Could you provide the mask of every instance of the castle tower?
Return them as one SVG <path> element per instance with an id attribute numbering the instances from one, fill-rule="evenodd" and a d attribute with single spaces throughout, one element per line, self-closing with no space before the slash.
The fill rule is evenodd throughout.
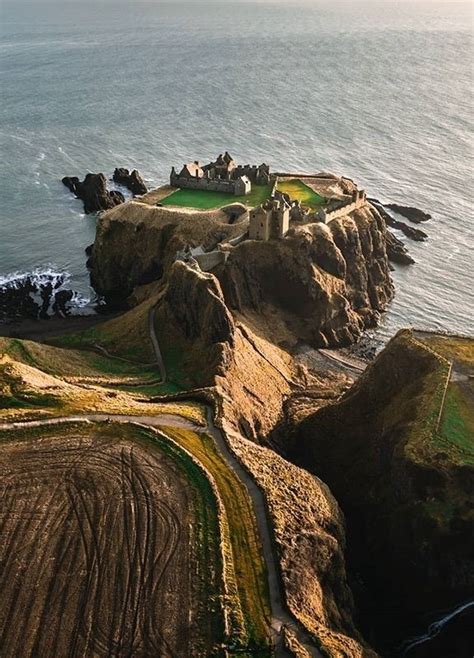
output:
<path id="1" fill-rule="evenodd" d="M 259 240 L 268 241 L 270 238 L 270 232 L 272 217 L 272 209 L 266 209 L 262 206 L 258 207 L 253 209 L 250 214 L 249 231 L 249 238 L 252 240 Z"/>

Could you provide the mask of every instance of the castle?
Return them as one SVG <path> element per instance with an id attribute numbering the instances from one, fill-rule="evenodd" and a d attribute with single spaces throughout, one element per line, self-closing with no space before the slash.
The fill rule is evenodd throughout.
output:
<path id="1" fill-rule="evenodd" d="M 253 209 L 250 214 L 249 223 L 249 238 L 252 240 L 260 240 L 267 241 L 273 238 L 283 238 L 289 230 L 290 214 L 291 205 L 282 193 L 276 192 L 266 203 Z"/>
<path id="2" fill-rule="evenodd" d="M 229 193 L 238 196 L 245 196 L 251 193 L 252 184 L 261 185 L 269 184 L 271 180 L 269 165 L 263 164 L 259 166 L 251 165 L 238 166 L 226 150 L 225 154 L 220 154 L 215 161 L 203 166 L 197 161 L 185 164 L 179 174 L 172 167 L 170 178 L 170 186 L 175 187 L 189 189 L 204 190 Z"/>

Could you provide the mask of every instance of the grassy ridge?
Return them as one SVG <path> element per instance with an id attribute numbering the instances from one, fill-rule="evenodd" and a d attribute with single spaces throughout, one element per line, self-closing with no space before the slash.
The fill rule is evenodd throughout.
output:
<path id="1" fill-rule="evenodd" d="M 209 656 L 220 656 L 219 646 L 225 641 L 225 631 L 224 612 L 222 606 L 222 597 L 224 593 L 224 585 L 222 581 L 222 557 L 220 549 L 220 534 L 217 513 L 217 502 L 211 485 L 203 472 L 184 451 L 180 450 L 176 445 L 157 433 L 140 429 L 141 436 L 158 447 L 165 454 L 171 458 L 184 474 L 194 493 L 193 501 L 194 513 L 194 541 L 199 557 L 196 568 L 201 605 L 197 618 L 199 628 L 203 631 L 202 635 L 207 638 L 207 643 L 193 647 L 196 655 Z"/>
<path id="2" fill-rule="evenodd" d="M 262 554 L 252 503 L 244 486 L 218 453 L 211 437 L 180 429 L 167 428 L 166 433 L 192 454 L 214 478 L 224 505 L 230 528 L 230 542 L 233 558 L 239 598 L 244 615 L 247 642 L 264 647 L 268 641 L 268 632 L 271 616 L 266 569 Z M 245 638 L 238 638 L 241 643 Z"/>

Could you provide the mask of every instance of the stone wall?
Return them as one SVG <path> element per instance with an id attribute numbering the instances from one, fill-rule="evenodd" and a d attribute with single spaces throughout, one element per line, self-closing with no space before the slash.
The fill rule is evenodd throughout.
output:
<path id="1" fill-rule="evenodd" d="M 318 218 L 326 223 L 326 224 L 334 220 L 344 216 L 357 209 L 361 208 L 367 204 L 365 193 L 361 192 L 363 193 L 354 201 L 350 200 L 344 205 L 332 211 L 327 212 L 322 209 L 318 212 Z"/>
<path id="2" fill-rule="evenodd" d="M 205 272 L 209 271 L 213 269 L 219 265 L 225 263 L 227 259 L 229 252 L 217 250 L 211 252 L 195 255 L 194 258 L 198 263 L 201 270 Z"/>
<path id="3" fill-rule="evenodd" d="M 241 180 L 231 180 L 213 179 L 204 177 L 200 178 L 187 178 L 181 177 L 177 176 L 171 176 L 170 182 L 173 187 L 208 191 L 223 192 L 231 194 L 240 195 L 247 194 L 243 188 L 244 184 Z"/>

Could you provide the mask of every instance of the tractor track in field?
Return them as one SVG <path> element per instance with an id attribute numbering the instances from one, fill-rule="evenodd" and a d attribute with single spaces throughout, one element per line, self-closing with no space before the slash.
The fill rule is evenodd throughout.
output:
<path id="1" fill-rule="evenodd" d="M 219 453 L 225 462 L 235 473 L 245 486 L 252 504 L 262 545 L 264 558 L 267 568 L 271 608 L 272 612 L 271 632 L 275 647 L 275 655 L 282 658 L 289 655 L 283 645 L 283 630 L 285 626 L 291 629 L 310 656 L 318 658 L 322 655 L 315 647 L 311 637 L 287 610 L 284 603 L 285 597 L 273 548 L 271 537 L 270 521 L 267 517 L 264 495 L 251 476 L 238 461 L 228 444 L 223 432 L 214 424 L 212 407 L 206 405 L 208 425 L 204 427 L 180 416 L 172 414 L 157 416 L 133 416 L 125 414 L 87 414 L 22 422 L 0 424 L 0 430 L 54 426 L 71 423 L 103 423 L 114 422 L 151 427 L 157 429 L 169 427 L 180 428 L 208 434 L 212 437 Z M 166 382 L 166 371 L 155 330 L 154 322 L 156 306 L 149 312 L 149 330 L 160 374 L 160 383 Z M 176 657 L 163 635 L 157 632 L 157 626 L 151 625 L 147 634 L 155 649 L 162 656 Z M 136 524 L 145 524 L 146 536 L 150 536 L 150 517 L 149 502 L 146 502 L 146 520 L 136 517 L 131 521 L 130 512 L 125 512 L 124 529 L 129 543 L 132 528 L 136 531 Z M 150 605 L 154 602 L 158 593 L 158 587 L 166 572 L 167 567 L 175 552 L 179 541 L 175 540 L 171 549 L 164 559 L 164 564 L 148 595 Z M 128 568 L 136 559 L 140 562 L 139 571 L 143 572 L 143 564 L 147 562 L 150 551 L 149 538 L 146 545 L 137 557 L 136 550 L 127 544 Z M 124 624 L 121 624 L 119 640 L 110 637 L 108 641 L 123 655 L 133 655 L 133 640 L 128 654 L 122 651 L 125 634 Z M 167 523 L 172 517 L 174 528 L 168 532 L 179 535 L 181 531 L 179 518 L 168 510 Z M 139 613 L 135 608 L 132 632 L 132 640 L 136 633 Z M 135 598 L 128 582 L 126 596 L 128 601 Z M 140 583 L 141 591 L 148 588 L 149 584 L 142 576 Z M 139 494 L 136 483 L 131 485 L 135 496 Z M 92 560 L 89 556 L 89 562 L 95 569 L 98 558 Z M 99 539 L 96 535 L 92 541 L 97 550 Z M 93 584 L 89 582 L 87 591 L 91 590 Z M 162 548 L 161 558 L 168 549 Z M 114 609 L 114 621 L 117 616 Z M 112 652 L 106 655 L 118 655 Z"/>

